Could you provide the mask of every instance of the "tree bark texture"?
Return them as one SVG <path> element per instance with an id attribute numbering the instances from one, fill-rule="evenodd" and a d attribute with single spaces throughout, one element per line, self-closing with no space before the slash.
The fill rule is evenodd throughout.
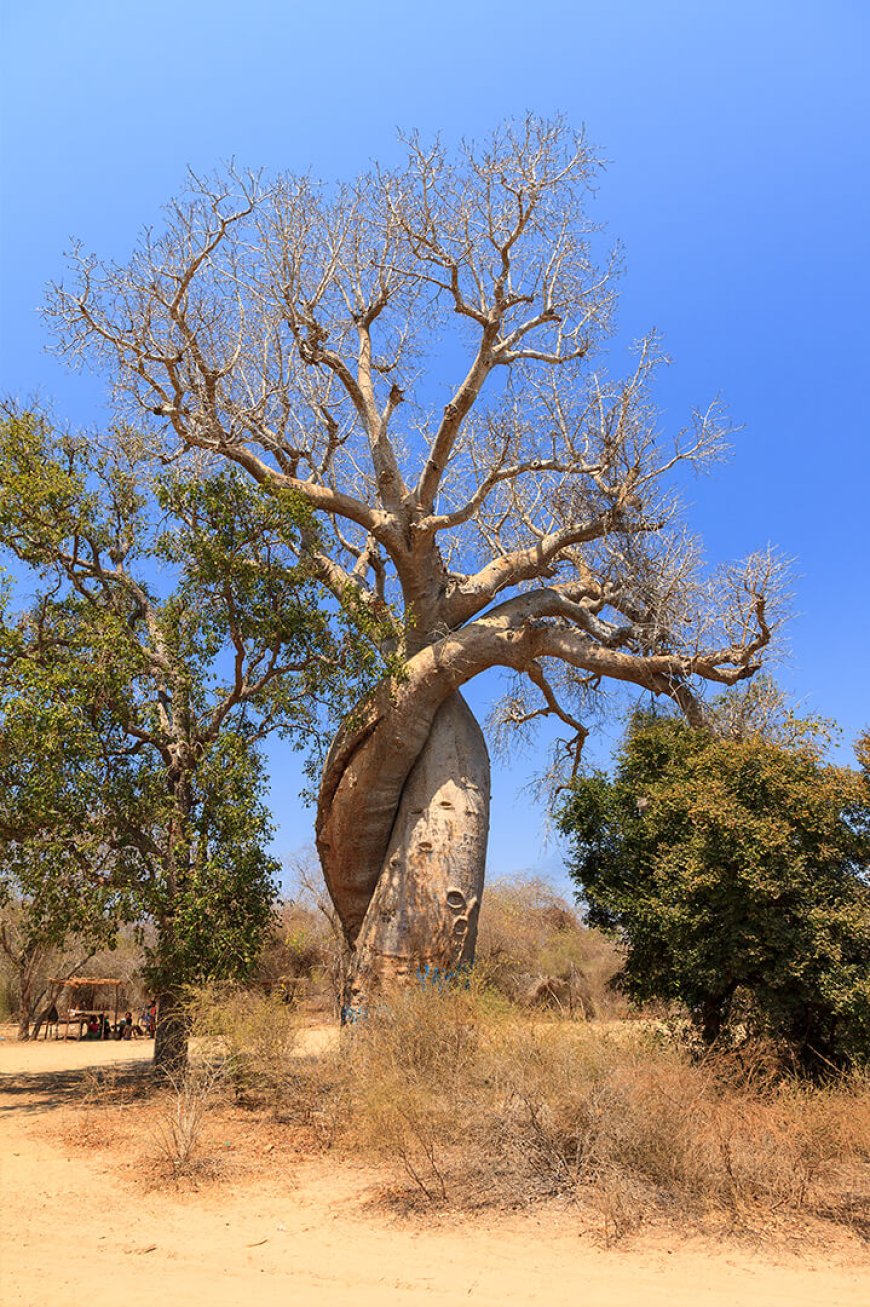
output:
<path id="1" fill-rule="evenodd" d="M 473 961 L 483 884 L 489 822 L 490 772 L 487 748 L 478 723 L 459 693 L 450 693 L 432 714 L 427 727 L 425 712 L 417 716 L 414 729 L 402 732 L 400 719 L 372 732 L 346 763 L 339 783 L 332 785 L 328 807 L 320 807 L 319 844 L 327 881 L 353 951 L 344 998 L 344 1019 L 353 1019 L 381 995 L 419 978 L 442 977 Z"/>
<path id="2" fill-rule="evenodd" d="M 188 1046 L 188 1025 L 182 1003 L 177 995 L 167 991 L 159 996 L 157 1003 L 157 1019 L 153 1059 L 154 1070 L 158 1075 L 171 1077 L 182 1073 L 187 1066 Z"/>

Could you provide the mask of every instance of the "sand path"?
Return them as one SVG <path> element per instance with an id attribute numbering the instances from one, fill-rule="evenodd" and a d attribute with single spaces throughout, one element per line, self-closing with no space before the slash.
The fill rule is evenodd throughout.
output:
<path id="1" fill-rule="evenodd" d="M 183 1192 L 143 1188 L 132 1168 L 105 1167 L 105 1155 L 66 1147 L 57 1128 L 65 1109 L 63 1080 L 49 1093 L 45 1073 L 150 1057 L 151 1044 L 18 1044 L 0 1041 L 0 1072 L 19 1077 L 0 1101 L 0 1172 L 5 1213 L 0 1232 L 0 1300 L 4 1307 L 189 1307 L 239 1307 L 252 1301 L 259 1307 L 375 1307 L 417 1307 L 466 1303 L 555 1307 L 775 1307 L 865 1307 L 870 1300 L 870 1270 L 860 1266 L 830 1266 L 788 1258 L 772 1260 L 740 1250 L 659 1241 L 606 1251 L 591 1245 L 571 1221 L 527 1214 L 476 1221 L 440 1219 L 429 1227 L 373 1214 L 359 1204 L 367 1173 L 319 1159 L 295 1163 L 285 1179 Z M 34 1077 L 32 1087 L 20 1079 L 22 1071 Z"/>

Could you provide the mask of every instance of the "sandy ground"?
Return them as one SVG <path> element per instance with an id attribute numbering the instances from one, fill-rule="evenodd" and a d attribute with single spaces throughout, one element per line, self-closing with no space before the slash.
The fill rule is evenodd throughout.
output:
<path id="1" fill-rule="evenodd" d="M 136 1167 L 106 1151 L 71 1145 L 68 1134 L 72 1073 L 84 1067 L 149 1059 L 151 1043 L 44 1043 L 20 1045 L 8 1039 L 0 1041 L 0 1173 L 4 1199 L 0 1238 L 0 1301 L 4 1307 L 154 1307 L 155 1302 L 166 1307 L 235 1307 L 254 1298 L 257 1307 L 288 1306 L 417 1307 L 465 1303 L 563 1307 L 745 1307 L 865 1307 L 870 1301 L 870 1267 L 855 1260 L 766 1256 L 732 1245 L 720 1248 L 695 1240 L 680 1242 L 659 1236 L 606 1249 L 594 1246 L 569 1217 L 524 1214 L 473 1220 L 401 1220 L 366 1207 L 372 1174 L 325 1160 L 288 1159 L 286 1170 L 184 1191 L 147 1182 Z M 332 1036 L 311 1032 L 313 1046 Z"/>

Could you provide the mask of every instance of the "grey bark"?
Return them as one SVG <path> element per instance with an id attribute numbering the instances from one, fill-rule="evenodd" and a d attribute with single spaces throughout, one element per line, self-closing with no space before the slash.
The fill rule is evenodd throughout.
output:
<path id="1" fill-rule="evenodd" d="M 451 975 L 473 961 L 483 884 L 489 823 L 490 773 L 488 752 L 480 727 L 459 693 L 453 694 L 439 707 L 426 740 L 402 788 L 383 865 L 356 938 L 345 996 L 345 1016 L 359 1013 L 380 995 L 419 976 L 422 981 Z"/>
<path id="2" fill-rule="evenodd" d="M 406 167 L 364 175 L 331 200 L 305 178 L 285 177 L 264 188 L 257 178 L 232 173 L 216 186 L 199 183 L 170 210 L 168 231 L 145 241 L 126 270 L 77 255 L 78 286 L 58 289 L 55 307 L 68 351 L 105 356 L 134 402 L 166 423 L 174 444 L 222 455 L 270 490 L 292 491 L 336 524 L 336 540 L 314 546 L 309 560 L 340 603 L 350 594 L 378 621 L 394 606 L 408 676 L 385 685 L 340 731 L 327 760 L 318 806 L 317 843 L 329 891 L 354 956 L 351 999 L 421 965 L 471 956 L 488 793 L 485 750 L 455 695 L 464 683 L 488 667 L 509 667 L 522 679 L 504 721 L 522 727 L 547 714 L 567 725 L 575 764 L 586 733 L 581 717 L 601 678 L 623 681 L 674 699 L 693 721 L 702 716 L 691 682 L 732 685 L 754 673 L 776 627 L 781 566 L 768 551 L 708 582 L 696 547 L 679 528 L 666 478 L 678 463 L 703 466 L 723 450 L 728 426 L 714 404 L 668 441 L 648 390 L 663 355 L 651 336 L 624 381 L 611 381 L 593 358 L 611 319 L 613 264 L 595 266 L 582 204 L 597 165 L 582 136 L 531 115 L 454 160 L 411 137 Z M 443 366 L 443 337 L 460 323 L 466 360 L 442 410 L 417 386 L 421 355 Z M 401 453 L 409 432 L 392 435 L 406 400 L 426 412 L 409 425 L 427 444 L 422 468 Z M 451 765 L 468 799 L 449 788 Z M 419 913 L 433 934 L 424 945 Z"/>
<path id="3" fill-rule="evenodd" d="M 188 1052 L 188 1024 L 183 1006 L 179 997 L 171 991 L 165 991 L 158 996 L 153 1065 L 156 1076 L 174 1076 L 183 1071 L 187 1064 Z"/>

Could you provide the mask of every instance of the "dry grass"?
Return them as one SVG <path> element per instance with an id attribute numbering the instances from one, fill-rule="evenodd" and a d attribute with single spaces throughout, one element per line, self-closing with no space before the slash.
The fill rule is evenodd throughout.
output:
<path id="1" fill-rule="evenodd" d="M 475 990 L 429 991 L 410 992 L 351 1035 L 343 1061 L 345 1108 L 338 1142 L 393 1165 L 423 1201 L 466 1208 L 495 1204 L 515 1206 L 548 1199 L 571 1200 L 600 1212 L 608 1235 L 617 1234 L 652 1215 L 706 1220 L 711 1216 L 749 1229 L 778 1211 L 843 1222 L 870 1238 L 870 1083 L 858 1075 L 818 1089 L 780 1078 L 724 1055 L 698 1063 L 676 1044 L 634 1024 L 609 1034 L 593 1026 L 529 1022 Z"/>
<path id="2" fill-rule="evenodd" d="M 858 1074 L 812 1087 L 784 1073 L 772 1050 L 759 1046 L 698 1058 L 663 1028 L 639 1022 L 570 1022 L 534 1017 L 475 982 L 467 987 L 411 990 L 358 1026 L 345 1030 L 333 1051 L 300 1056 L 298 1013 L 261 995 L 225 990 L 200 996 L 195 1056 L 212 1059 L 201 1072 L 195 1059 L 187 1080 L 118 1115 L 123 1095 L 108 1075 L 87 1088 L 89 1138 L 101 1133 L 94 1116 L 101 1109 L 115 1134 L 138 1121 L 129 1156 L 158 1130 L 161 1177 L 198 1183 L 216 1177 L 215 1157 L 235 1175 L 262 1173 L 272 1159 L 304 1159 L 327 1148 L 355 1163 L 366 1162 L 384 1181 L 387 1200 L 404 1208 L 470 1209 L 561 1203 L 608 1242 L 649 1221 L 817 1243 L 835 1226 L 870 1241 L 870 1079 Z"/>

